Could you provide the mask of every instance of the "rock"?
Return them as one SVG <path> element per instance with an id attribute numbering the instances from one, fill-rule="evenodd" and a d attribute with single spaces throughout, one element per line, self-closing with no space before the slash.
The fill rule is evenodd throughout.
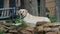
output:
<path id="1" fill-rule="evenodd" d="M 12 25 L 12 23 L 5 23 L 2 25 L 8 26 L 8 27 Z"/>
<path id="2" fill-rule="evenodd" d="M 60 34 L 60 31 L 57 33 Z"/>
<path id="3" fill-rule="evenodd" d="M 45 33 L 48 34 L 57 34 L 57 32 L 47 32 L 49 33 Z"/>
<path id="4" fill-rule="evenodd" d="M 46 34 L 46 32 L 44 31 L 40 31 L 36 33 L 40 34 Z"/>
<path id="5" fill-rule="evenodd" d="M 11 29 L 11 28 L 4 25 L 0 26 L 6 29 Z"/>
<path id="6" fill-rule="evenodd" d="M 43 30 L 43 26 L 40 26 L 36 27 L 38 31 L 42 31 Z"/>
<path id="7" fill-rule="evenodd" d="M 52 28 L 48 27 L 44 27 L 44 29 L 43 30 L 47 32 L 50 31 L 52 31 Z"/>
<path id="8" fill-rule="evenodd" d="M 37 21 L 36 26 L 40 26 L 46 23 L 44 22 L 38 22 Z"/>
<path id="9" fill-rule="evenodd" d="M 42 22 L 37 22 L 36 26 L 54 26 L 52 25 L 54 24 L 50 23 L 44 21 Z"/>
<path id="10" fill-rule="evenodd" d="M 58 32 L 59 32 L 59 27 L 52 27 L 52 30 Z"/>
<path id="11" fill-rule="evenodd" d="M 4 33 L 7 34 L 13 34 L 11 33 Z"/>
<path id="12" fill-rule="evenodd" d="M 21 30 L 22 29 L 18 29 L 18 32 L 25 34 L 25 33 L 28 34 L 33 34 L 34 32 L 34 28 L 29 26 L 30 27 L 27 27 Z"/>
<path id="13" fill-rule="evenodd" d="M 9 32 L 13 33 L 17 33 L 19 31 L 15 30 L 9 30 Z"/>
<path id="14" fill-rule="evenodd" d="M 44 30 L 44 27 L 49 27 L 54 25 L 52 23 L 42 22 L 37 22 L 38 24 L 36 27 L 38 31 L 40 31 Z"/>
<path id="15" fill-rule="evenodd" d="M 20 32 L 24 34 L 32 34 L 32 33 L 26 30 L 21 30 Z"/>
<path id="16" fill-rule="evenodd" d="M 34 31 L 34 28 L 32 27 L 26 27 L 25 30 L 32 31 Z"/>
<path id="17" fill-rule="evenodd" d="M 4 27 L 0 27 L 0 31 L 4 31 L 6 29 Z"/>
<path id="18" fill-rule="evenodd" d="M 27 27 L 24 29 L 32 33 L 33 34 L 34 34 L 35 30 L 33 27 Z"/>
<path id="19" fill-rule="evenodd" d="M 53 24 L 51 23 L 45 23 L 43 26 L 45 27 L 46 25 L 46 27 L 53 26 Z"/>

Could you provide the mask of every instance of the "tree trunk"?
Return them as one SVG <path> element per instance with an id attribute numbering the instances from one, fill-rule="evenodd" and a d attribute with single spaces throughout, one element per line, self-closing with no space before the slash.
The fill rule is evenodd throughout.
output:
<path id="1" fill-rule="evenodd" d="M 30 14 L 37 16 L 38 14 L 38 7 L 37 0 L 26 0 L 25 3 L 25 8 L 28 9 Z"/>
<path id="2" fill-rule="evenodd" d="M 46 15 L 45 12 L 46 14 L 45 5 L 45 0 L 40 0 L 40 16 L 46 16 Z"/>
<path id="3" fill-rule="evenodd" d="M 60 22 L 60 0 L 55 0 L 56 2 L 56 12 L 57 22 Z"/>
<path id="4" fill-rule="evenodd" d="M 25 0 L 20 0 L 21 2 L 21 7 L 19 8 L 24 9 L 25 8 L 24 1 L 27 1 Z"/>

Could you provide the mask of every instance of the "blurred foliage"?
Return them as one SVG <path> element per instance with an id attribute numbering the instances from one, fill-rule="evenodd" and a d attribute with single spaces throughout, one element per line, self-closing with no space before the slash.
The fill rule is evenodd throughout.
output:
<path id="1" fill-rule="evenodd" d="M 50 19 L 52 23 L 57 21 L 57 19 L 55 15 L 54 17 L 50 17 Z"/>
<path id="2" fill-rule="evenodd" d="M 27 25 L 25 21 L 24 22 L 22 18 L 21 20 L 19 16 L 18 16 L 14 19 L 5 21 L 8 23 L 12 22 L 13 23 L 23 23 L 18 27 L 21 27 L 22 30 L 24 28 L 27 27 Z M 15 26 L 11 26 L 13 30 L 15 27 Z M 16 28 L 18 28 L 17 26 Z"/>
<path id="3" fill-rule="evenodd" d="M 49 12 L 48 8 L 46 8 L 46 13 L 47 11 L 46 17 L 50 18 L 51 22 L 56 22 L 57 19 L 56 16 L 49 17 L 51 16 L 49 16 L 50 10 Z"/>
<path id="4" fill-rule="evenodd" d="M 46 12 L 50 12 L 47 7 L 46 8 Z"/>
<path id="5" fill-rule="evenodd" d="M 0 31 L 0 34 L 4 34 L 4 32 L 2 31 Z"/>
<path id="6" fill-rule="evenodd" d="M 23 24 L 20 25 L 21 29 L 25 29 L 23 28 L 27 27 L 27 25 L 25 21 L 21 20 L 19 21 Z"/>
<path id="7" fill-rule="evenodd" d="M 18 15 L 15 19 L 5 20 L 6 23 L 11 23 L 12 22 L 13 23 L 17 23 L 21 21 L 19 21 L 20 19 Z"/>
<path id="8" fill-rule="evenodd" d="M 46 17 L 50 18 L 49 17 L 49 16 L 50 10 L 49 12 L 48 8 L 46 8 Z"/>
<path id="9" fill-rule="evenodd" d="M 10 20 L 5 20 L 5 23 L 12 23 L 12 21 Z"/>
<path id="10" fill-rule="evenodd" d="M 0 30 L 0 34 L 5 34 L 8 30 L 6 28 L 5 30 L 1 31 L 3 30 Z"/>

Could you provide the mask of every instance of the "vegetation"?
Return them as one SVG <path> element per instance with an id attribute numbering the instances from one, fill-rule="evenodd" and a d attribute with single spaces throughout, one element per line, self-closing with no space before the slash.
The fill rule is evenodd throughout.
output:
<path id="1" fill-rule="evenodd" d="M 21 20 L 19 16 L 14 19 L 5 21 L 8 23 L 12 22 L 13 23 L 23 23 L 18 27 L 21 27 L 22 30 L 23 28 L 27 27 L 27 25 L 25 21 L 24 22 L 22 18 Z M 14 27 L 13 25 L 12 27 Z"/>
<path id="2" fill-rule="evenodd" d="M 9 30 L 6 29 L 2 31 L 0 28 L 0 34 L 4 34 Z"/>
<path id="3" fill-rule="evenodd" d="M 9 23 L 10 24 L 10 22 L 13 23 L 23 23 L 21 25 L 17 26 L 10 25 L 9 27 L 8 26 L 9 25 L 3 25 L 7 27 L 8 27 L 7 29 L 1 30 L 2 29 L 0 26 L 1 29 L 0 30 L 0 34 L 5 34 L 8 30 L 9 32 L 9 29 L 13 30 L 16 29 L 16 30 L 20 28 L 21 29 L 23 29 L 27 27 L 27 25 L 25 21 L 22 21 L 24 20 L 19 18 L 21 17 L 18 17 L 12 20 L 6 20 L 6 23 L 3 24 Z"/>
<path id="4" fill-rule="evenodd" d="M 56 22 L 57 18 L 54 16 L 55 17 L 50 17 L 51 22 Z"/>
<path id="5" fill-rule="evenodd" d="M 50 10 L 49 12 L 48 8 L 46 8 L 46 13 L 47 11 L 46 17 L 50 18 L 51 22 L 56 22 L 57 19 L 56 16 L 49 17 L 51 16 L 49 16 Z"/>

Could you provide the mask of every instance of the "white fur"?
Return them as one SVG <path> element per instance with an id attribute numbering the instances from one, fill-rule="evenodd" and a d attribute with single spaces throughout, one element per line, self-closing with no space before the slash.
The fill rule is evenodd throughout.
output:
<path id="1" fill-rule="evenodd" d="M 29 24 L 33 27 L 35 27 L 37 22 L 43 22 L 43 21 L 51 23 L 49 22 L 51 22 L 49 18 L 45 17 L 43 17 L 33 16 L 28 13 L 27 13 L 26 17 L 24 19 L 25 22 Z"/>
<path id="2" fill-rule="evenodd" d="M 38 16 L 34 16 L 28 13 L 27 10 L 24 9 L 20 9 L 18 13 L 20 14 L 21 13 L 23 14 L 23 16 L 25 16 L 23 20 L 28 24 L 29 24 L 30 26 L 35 27 L 37 22 L 43 22 L 44 21 L 50 23 L 51 22 L 50 19 L 46 17 L 38 17 Z M 24 11 L 24 12 L 23 12 Z M 26 15 L 26 16 L 25 15 Z"/>

